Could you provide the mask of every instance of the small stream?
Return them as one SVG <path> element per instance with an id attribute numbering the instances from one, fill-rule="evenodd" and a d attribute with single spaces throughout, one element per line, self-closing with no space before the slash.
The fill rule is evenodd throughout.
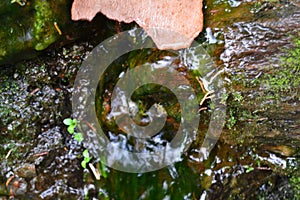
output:
<path id="1" fill-rule="evenodd" d="M 99 35 L 113 35 L 111 25 L 108 32 L 96 30 L 88 37 L 56 49 L 50 49 L 34 59 L 20 62 L 13 65 L 1 66 L 0 77 L 0 128 L 1 132 L 0 149 L 0 199 L 81 199 L 201 199 L 300 199 L 300 94 L 300 60 L 300 8 L 296 1 L 218 1 L 204 2 L 205 28 L 196 40 L 197 44 L 188 49 L 175 52 L 152 49 L 137 50 L 125 54 L 110 64 L 101 77 L 94 83 L 90 76 L 99 73 L 89 68 L 83 68 L 82 64 L 103 40 Z M 113 158 L 103 159 L 100 133 L 92 130 L 100 123 L 104 136 L 119 149 L 135 152 L 157 152 L 166 147 L 172 140 L 180 128 L 183 117 L 187 121 L 185 137 L 181 138 L 185 145 L 171 150 L 172 154 L 165 154 L 168 159 L 177 154 L 177 150 L 183 154 L 155 171 L 148 170 L 144 173 L 130 173 L 118 170 L 118 156 L 135 166 L 141 164 L 115 151 L 111 150 Z M 133 94 L 129 106 L 124 102 L 122 85 L 116 84 L 129 70 L 141 67 L 160 69 L 172 68 L 175 78 L 168 79 L 159 72 L 156 77 L 174 86 L 174 90 L 153 83 L 138 88 Z M 190 114 L 186 114 L 180 98 L 173 92 L 188 88 L 176 85 L 183 77 L 195 92 L 193 97 L 197 104 L 187 105 Z M 62 120 L 72 117 L 80 120 L 80 126 L 75 129 L 84 133 L 84 142 L 78 142 L 68 131 Z M 160 128 L 155 134 L 149 132 L 150 138 L 136 139 L 142 129 L 137 129 L 150 124 L 155 117 L 167 121 L 163 124 L 154 124 Z M 82 168 L 83 152 L 87 147 L 92 158 L 90 163 L 103 174 L 98 181 L 89 165 L 86 170 Z M 130 29 L 133 38 L 140 38 L 136 25 L 119 25 L 118 29 L 126 30 Z M 214 91 L 214 96 L 201 102 L 208 91 Z M 128 127 L 128 121 L 133 119 L 139 126 Z M 147 80 L 148 72 L 137 77 L 138 80 Z M 87 117 L 94 108 L 97 116 L 92 119 Z M 74 106 L 76 99 L 89 107 Z M 90 90 L 88 84 L 97 84 L 96 89 Z M 211 123 L 214 119 L 217 128 L 211 130 Z M 81 87 L 77 87 L 78 74 L 80 75 Z M 197 123 L 193 122 L 192 116 L 200 117 Z M 115 118 L 129 114 L 130 118 Z M 222 130 L 221 136 L 214 130 Z M 205 86 L 202 90 L 200 82 Z M 115 88 L 119 91 L 114 95 Z"/>

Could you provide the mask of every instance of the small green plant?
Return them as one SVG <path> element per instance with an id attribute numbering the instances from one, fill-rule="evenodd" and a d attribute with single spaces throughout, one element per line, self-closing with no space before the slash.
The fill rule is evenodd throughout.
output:
<path id="1" fill-rule="evenodd" d="M 75 119 L 67 118 L 63 120 L 63 123 L 68 126 L 67 130 L 70 134 L 74 134 L 74 139 L 79 142 L 82 142 L 83 141 L 83 137 L 82 133 L 78 132 L 75 132 L 75 129 L 78 124 L 78 121 Z"/>
<path id="2" fill-rule="evenodd" d="M 68 126 L 67 130 L 70 134 L 74 134 L 74 139 L 79 142 L 81 142 L 83 141 L 83 137 L 82 133 L 78 132 L 75 132 L 75 129 L 78 125 L 78 120 L 69 118 L 67 118 L 63 120 L 63 123 Z M 82 154 L 83 156 L 83 162 L 82 160 L 81 165 L 85 170 L 87 167 L 87 163 L 89 163 L 92 158 L 92 156 L 91 158 L 87 149 L 85 149 Z"/>
<path id="3" fill-rule="evenodd" d="M 78 132 L 75 131 L 77 126 L 78 126 L 78 120 L 69 118 L 67 118 L 63 120 L 63 123 L 68 126 L 67 130 L 70 134 L 74 134 L 74 139 L 79 142 L 81 142 L 83 141 L 83 137 L 82 133 Z M 85 149 L 82 154 L 83 158 L 82 163 L 81 161 L 81 166 L 85 169 L 87 168 L 87 164 L 91 161 L 92 157 L 90 155 L 88 151 L 88 149 Z M 105 162 L 103 159 L 98 168 L 98 171 L 99 169 L 101 175 L 105 178 L 107 177 L 107 175 L 105 167 Z"/>
<path id="4" fill-rule="evenodd" d="M 68 118 L 64 119 L 63 123 L 69 127 L 67 129 L 70 134 L 73 134 L 75 130 L 74 130 L 77 125 L 77 120 L 75 119 Z"/>
<path id="5" fill-rule="evenodd" d="M 86 148 L 83 152 L 83 154 L 82 154 L 84 158 L 82 162 L 81 161 L 81 165 L 85 170 L 87 167 L 87 163 L 89 163 L 92 158 L 92 156 L 91 158 L 87 149 Z"/>
<path id="6" fill-rule="evenodd" d="M 245 172 L 247 173 L 251 173 L 249 172 L 254 171 L 255 168 L 251 166 L 247 165 L 245 166 L 244 166 L 246 170 Z"/>

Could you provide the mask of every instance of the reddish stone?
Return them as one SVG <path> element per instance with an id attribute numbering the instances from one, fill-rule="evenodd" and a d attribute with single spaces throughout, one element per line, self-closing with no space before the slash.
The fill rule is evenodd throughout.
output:
<path id="1" fill-rule="evenodd" d="M 187 48 L 198 34 L 202 31 L 203 25 L 202 0 L 144 0 L 140 1 L 134 0 L 126 0 L 122 1 L 118 0 L 74 0 L 72 7 L 72 20 L 78 20 L 82 19 L 91 20 L 99 11 L 109 18 L 122 22 L 130 23 L 130 22 L 134 21 L 147 31 L 159 49 L 174 49 Z"/>

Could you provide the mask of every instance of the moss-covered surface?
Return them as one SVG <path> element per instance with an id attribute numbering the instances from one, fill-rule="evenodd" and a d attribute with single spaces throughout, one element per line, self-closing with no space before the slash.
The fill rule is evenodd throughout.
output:
<path id="1" fill-rule="evenodd" d="M 292 39 L 293 43 L 293 48 L 282 49 L 284 54 L 280 58 L 279 65 L 275 66 L 270 63 L 265 72 L 254 80 L 247 81 L 245 78 L 237 78 L 241 81 L 234 82 L 239 89 L 232 91 L 232 99 L 229 103 L 229 116 L 227 121 L 227 125 L 232 139 L 241 144 L 254 143 L 261 145 L 261 149 L 286 157 L 290 157 L 287 161 L 287 166 L 284 170 L 275 166 L 274 170 L 287 177 L 287 178 L 281 186 L 293 191 L 293 195 L 284 198 L 300 199 L 299 186 L 299 181 L 300 173 L 299 169 L 300 137 L 299 132 L 300 128 L 299 113 L 300 109 L 299 105 L 300 101 L 300 62 L 299 64 L 300 51 L 299 38 L 297 37 Z M 266 193 L 258 195 L 262 199 L 267 199 L 275 195 L 268 191 L 274 189 L 272 185 L 269 185 Z M 256 90 L 252 95 L 256 98 L 249 98 L 249 93 Z M 241 98 L 241 91 L 244 91 L 244 95 Z M 291 188 L 287 187 L 289 182 Z"/>
<path id="2" fill-rule="evenodd" d="M 0 25 L 1 23 L 0 32 L 0 64 L 11 62 L 33 56 L 39 51 L 43 50 L 56 41 L 61 37 L 62 37 L 60 31 L 64 33 L 68 32 L 67 25 L 70 25 L 70 9 L 71 1 L 67 0 L 52 1 L 42 0 L 38 0 L 22 1 L 22 4 L 9 0 L 3 0 L 0 5 Z M 15 57 L 21 57 L 18 59 Z"/>
<path id="3" fill-rule="evenodd" d="M 286 121 L 282 117 L 282 113 L 286 112 L 291 118 L 295 119 L 294 125 L 282 127 L 278 127 L 279 132 L 283 132 L 285 128 L 289 128 L 285 132 L 289 131 L 290 137 L 299 138 L 298 132 L 299 126 L 297 118 L 299 109 L 299 87 L 300 83 L 299 72 L 299 58 L 300 54 L 299 41 L 296 37 L 294 40 L 294 47 L 283 50 L 284 55 L 280 57 L 280 61 L 279 65 L 275 66 L 270 63 L 270 65 L 266 67 L 263 73 L 260 73 L 260 76 L 253 79 L 247 79 L 244 74 L 242 74 L 231 77 L 233 85 L 230 85 L 231 90 L 228 98 L 228 117 L 226 125 L 229 130 L 233 130 L 235 138 L 238 131 L 237 129 L 248 128 L 252 127 L 253 131 L 247 131 L 254 134 L 247 135 L 246 137 L 259 136 L 260 132 L 266 123 L 272 123 L 270 119 L 274 118 L 273 124 L 274 123 L 281 118 L 282 122 Z M 238 124 L 242 127 L 234 126 Z M 241 131 L 241 136 L 245 136 Z M 278 116 L 276 118 L 276 112 Z"/>
<path id="4" fill-rule="evenodd" d="M 285 55 L 281 57 L 280 61 L 280 66 L 276 68 L 274 67 L 270 67 L 270 71 L 268 75 L 267 73 L 263 81 L 266 87 L 269 92 L 274 92 L 275 96 L 272 97 L 278 99 L 286 97 L 292 95 L 291 98 L 295 97 L 298 101 L 300 97 L 299 95 L 300 79 L 299 73 L 300 75 L 300 38 L 293 38 L 293 47 L 288 49 L 284 49 Z"/>

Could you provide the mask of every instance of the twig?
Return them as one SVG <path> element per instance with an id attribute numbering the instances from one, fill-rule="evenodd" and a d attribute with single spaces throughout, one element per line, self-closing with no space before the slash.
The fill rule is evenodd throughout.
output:
<path id="1" fill-rule="evenodd" d="M 261 170 L 267 171 L 271 171 L 273 170 L 269 167 L 256 167 L 256 169 Z"/>
<path id="2" fill-rule="evenodd" d="M 62 32 L 57 23 L 58 22 L 54 22 L 54 25 L 56 29 L 60 36 L 61 34 L 62 36 Z"/>
<path id="3" fill-rule="evenodd" d="M 89 163 L 89 166 L 93 173 L 96 179 L 96 180 L 100 180 L 100 176 L 101 176 L 98 170 L 98 169 L 95 168 L 92 163 Z"/>
<path id="4" fill-rule="evenodd" d="M 12 180 L 13 179 L 16 177 L 13 175 L 9 177 L 6 182 L 6 186 L 7 188 L 9 184 Z"/>
<path id="5" fill-rule="evenodd" d="M 6 160 L 8 158 L 13 150 L 14 149 L 10 149 L 5 158 Z"/>
<path id="6" fill-rule="evenodd" d="M 207 110 L 207 107 L 203 107 L 199 109 L 198 112 L 200 112 L 204 110 Z"/>
<path id="7" fill-rule="evenodd" d="M 38 88 L 34 89 L 31 93 L 30 91 L 30 95 L 32 95 L 39 91 L 40 89 L 41 88 Z"/>
<path id="8" fill-rule="evenodd" d="M 41 152 L 43 153 L 38 153 L 32 156 L 36 157 L 40 156 L 47 155 L 50 153 L 48 152 Z"/>
<path id="9" fill-rule="evenodd" d="M 200 85 L 201 89 L 205 95 L 206 92 L 207 94 L 207 92 L 204 87 L 203 82 L 198 78 L 200 77 L 196 77 L 196 79 Z"/>
<path id="10" fill-rule="evenodd" d="M 214 95 L 208 96 L 213 93 L 215 92 L 213 91 L 208 91 L 204 96 L 201 101 L 199 105 L 201 105 L 199 106 L 203 105 L 204 101 L 208 99 L 210 99 L 214 97 Z"/>

